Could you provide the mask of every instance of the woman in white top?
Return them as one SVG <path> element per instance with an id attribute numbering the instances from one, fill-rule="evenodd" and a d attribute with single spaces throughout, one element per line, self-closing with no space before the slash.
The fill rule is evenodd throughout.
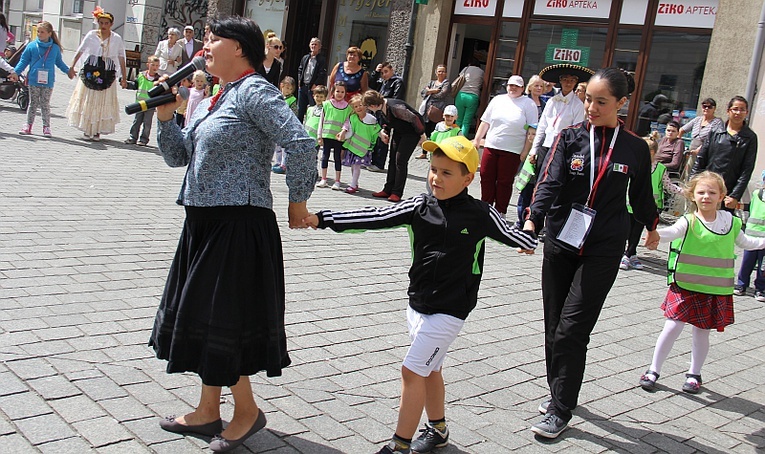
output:
<path id="1" fill-rule="evenodd" d="M 70 77 L 74 77 L 76 63 L 82 58 L 82 68 L 79 79 L 70 99 L 67 114 L 69 124 L 84 132 L 85 140 L 100 141 L 100 134 L 113 133 L 118 122 L 120 108 L 117 97 L 115 81 L 119 80 L 123 89 L 127 87 L 126 78 L 119 77 L 126 74 L 126 66 L 124 42 L 118 34 L 110 31 L 115 17 L 99 7 L 92 13 L 98 23 L 98 29 L 88 32 L 79 47 L 70 67 Z"/>
<path id="2" fill-rule="evenodd" d="M 475 135 L 474 144 L 478 149 L 482 139 L 486 136 L 480 168 L 481 180 L 481 199 L 493 206 L 505 217 L 512 192 L 513 181 L 521 162 L 520 155 L 526 156 L 531 145 L 528 135 L 534 132 L 537 121 L 537 107 L 529 97 L 523 96 L 524 82 L 522 77 L 514 75 L 507 81 L 507 95 L 499 95 L 492 99 L 481 118 L 481 122 Z"/>
<path id="3" fill-rule="evenodd" d="M 468 66 L 462 69 L 459 74 L 465 78 L 465 83 L 457 94 L 454 103 L 458 110 L 458 118 L 456 123 L 461 127 L 462 135 L 467 137 L 479 105 L 482 86 L 483 85 L 484 71 L 480 68 L 479 63 L 476 59 L 473 59 Z"/>
<path id="4" fill-rule="evenodd" d="M 183 48 L 179 41 L 181 34 L 177 28 L 172 27 L 167 30 L 167 39 L 159 42 L 154 55 L 160 59 L 160 66 L 158 71 L 160 75 L 171 75 L 177 70 L 182 60 Z"/>

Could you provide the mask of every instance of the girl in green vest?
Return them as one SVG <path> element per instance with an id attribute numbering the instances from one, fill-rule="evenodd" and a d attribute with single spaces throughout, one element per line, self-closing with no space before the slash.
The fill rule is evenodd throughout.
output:
<path id="1" fill-rule="evenodd" d="M 691 361 L 682 390 L 691 393 L 698 393 L 702 383 L 701 368 L 708 354 L 710 329 L 722 332 L 726 326 L 734 323 L 733 301 L 735 245 L 747 250 L 765 249 L 765 238 L 748 236 L 741 230 L 742 220 L 719 208 L 726 195 L 725 183 L 720 175 L 708 170 L 695 175 L 690 181 L 686 193 L 695 209 L 695 213 L 684 215 L 674 225 L 657 230 L 661 241 L 672 241 L 668 262 L 668 274 L 669 288 L 662 306 L 666 319 L 664 327 L 657 341 L 652 362 L 648 370 L 640 377 L 639 384 L 645 390 L 652 391 L 660 374 L 662 366 L 687 322 L 692 324 L 692 338 Z M 646 244 L 650 248 L 656 248 L 654 244 Z"/>
<path id="2" fill-rule="evenodd" d="M 349 194 L 355 194 L 358 190 L 358 184 L 362 166 L 371 165 L 371 152 L 374 148 L 377 139 L 380 135 L 381 129 L 375 116 L 369 113 L 363 103 L 363 97 L 360 93 L 351 98 L 350 102 L 353 112 L 343 126 L 340 133 L 338 133 L 337 139 L 343 142 L 344 153 L 343 164 L 352 168 L 352 176 L 350 184 L 344 191 Z"/>
<path id="3" fill-rule="evenodd" d="M 760 302 L 765 302 L 765 275 L 762 271 L 762 266 L 765 259 L 765 250 L 758 250 L 754 251 L 744 251 L 734 291 L 734 295 L 744 295 L 749 284 L 752 271 L 756 270 L 754 284 L 755 289 L 754 298 Z M 749 210 L 749 216 L 746 223 L 746 228 L 748 235 L 756 237 L 765 237 L 765 187 L 763 187 L 752 194 Z M 765 186 L 765 170 L 762 172 L 761 179 Z"/>
<path id="4" fill-rule="evenodd" d="M 331 188 L 334 190 L 343 190 L 341 184 L 342 156 L 342 143 L 337 137 L 340 132 L 343 125 L 350 115 L 352 111 L 351 107 L 345 99 L 346 91 L 346 86 L 344 81 L 337 81 L 332 88 L 332 97 L 323 103 L 323 110 L 318 133 L 319 143 L 323 149 L 321 163 L 321 181 L 315 185 L 319 188 L 328 188 L 327 175 L 330 153 L 333 157 L 335 170 L 335 181 Z"/>
<path id="5" fill-rule="evenodd" d="M 290 76 L 285 76 L 280 83 L 280 90 L 288 106 L 297 117 L 297 104 L 295 94 L 295 80 Z M 272 172 L 279 174 L 284 174 L 286 171 L 286 154 L 285 150 L 277 145 L 274 154 L 274 163 L 272 167 Z"/>
<path id="6" fill-rule="evenodd" d="M 437 123 L 433 131 L 428 139 L 439 144 L 441 140 L 454 136 L 461 135 L 461 128 L 456 123 L 458 112 L 456 106 L 452 105 L 449 105 L 444 108 L 443 115 L 443 121 Z M 416 159 L 425 159 L 428 157 L 427 153 L 423 150 L 422 154 L 416 157 Z"/>
<path id="7" fill-rule="evenodd" d="M 682 194 L 683 190 L 680 186 L 671 183 L 664 164 L 660 163 L 656 160 L 656 153 L 658 149 L 658 142 L 659 136 L 658 132 L 654 131 L 650 135 L 643 137 L 649 147 L 652 165 L 651 178 L 651 184 L 655 202 L 660 211 L 664 208 L 664 196 L 665 192 L 673 194 Z M 636 220 L 632 214 L 631 208 L 628 201 L 627 207 L 630 214 L 631 225 L 628 240 L 627 247 L 620 263 L 620 269 L 627 270 L 631 268 L 639 270 L 644 268 L 637 256 L 637 247 L 644 228 L 643 224 Z"/>

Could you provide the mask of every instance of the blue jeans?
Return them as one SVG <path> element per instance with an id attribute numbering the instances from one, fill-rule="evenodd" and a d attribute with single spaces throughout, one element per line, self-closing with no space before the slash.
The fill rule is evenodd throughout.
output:
<path id="1" fill-rule="evenodd" d="M 736 286 L 745 288 L 749 287 L 751 272 L 756 269 L 754 284 L 755 291 L 765 292 L 765 276 L 763 276 L 762 267 L 763 259 L 765 259 L 765 249 L 762 250 L 744 251 L 742 260 L 737 279 Z"/>

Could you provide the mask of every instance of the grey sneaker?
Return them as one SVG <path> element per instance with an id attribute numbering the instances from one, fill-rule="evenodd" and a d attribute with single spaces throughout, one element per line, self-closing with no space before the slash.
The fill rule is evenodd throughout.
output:
<path id="1" fill-rule="evenodd" d="M 629 263 L 630 267 L 637 270 L 641 270 L 645 268 L 644 267 L 643 265 L 636 255 L 629 258 Z"/>
<path id="2" fill-rule="evenodd" d="M 546 401 L 541 402 L 537 410 L 541 413 L 540 414 L 544 415 L 546 414 L 550 404 L 551 404 L 551 399 L 544 400 Z"/>
<path id="3" fill-rule="evenodd" d="M 755 300 L 759 302 L 765 302 L 765 292 L 760 291 L 756 291 L 754 295 Z"/>
<path id="4" fill-rule="evenodd" d="M 449 437 L 448 427 L 442 432 L 437 429 L 428 423 L 426 423 L 424 428 L 419 431 L 423 433 L 412 443 L 410 447 L 413 453 L 429 453 L 435 448 L 441 448 L 447 446 Z"/>
<path id="5" fill-rule="evenodd" d="M 545 415 L 541 421 L 531 427 L 531 431 L 540 436 L 551 439 L 556 438 L 567 428 L 568 423 L 553 413 Z"/>
<path id="6" fill-rule="evenodd" d="M 734 286 L 733 294 L 738 296 L 742 296 L 745 295 L 746 291 L 746 288 L 741 286 Z"/>

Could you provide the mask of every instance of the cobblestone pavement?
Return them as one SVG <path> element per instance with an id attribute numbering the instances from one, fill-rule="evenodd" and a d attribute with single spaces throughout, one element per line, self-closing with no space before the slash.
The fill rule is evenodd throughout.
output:
<path id="1" fill-rule="evenodd" d="M 0 100 L 0 299 L 0 453 L 181 453 L 208 452 L 206 440 L 169 434 L 158 427 L 159 416 L 186 413 L 196 401 L 200 381 L 193 375 L 168 375 L 147 345 L 153 318 L 182 225 L 183 209 L 174 203 L 185 171 L 167 167 L 154 147 L 123 145 L 131 120 L 124 115 L 116 133 L 97 143 L 81 141 L 79 132 L 67 126 L 64 114 L 74 83 L 60 76 L 52 100 L 54 138 L 43 139 L 39 117 L 32 136 L 17 135 L 24 118 L 17 106 Z M 635 383 L 650 361 L 654 344 L 663 323 L 658 307 L 666 291 L 663 254 L 639 250 L 647 265 L 646 271 L 621 271 L 591 340 L 585 381 L 571 427 L 553 443 L 536 440 L 527 428 L 539 419 L 537 404 L 546 397 L 540 289 L 541 254 L 528 257 L 493 242 L 487 245 L 486 268 L 478 305 L 449 354 L 444 371 L 451 444 L 439 453 L 566 452 L 702 453 L 761 452 L 765 446 L 764 307 L 750 296 L 736 297 L 736 323 L 721 333 L 713 333 L 702 393 L 694 396 L 679 391 L 690 356 L 690 329 L 682 334 L 665 366 L 656 393 L 645 393 Z M 293 365 L 280 378 L 253 377 L 254 393 L 269 419 L 268 428 L 250 439 L 238 452 L 310 453 L 368 453 L 376 451 L 394 430 L 400 389 L 400 364 L 408 344 L 405 316 L 409 243 L 404 229 L 342 236 L 328 231 L 295 231 L 287 229 L 285 177 L 274 175 L 272 187 L 283 236 L 287 278 L 287 331 Z M 318 188 L 309 203 L 311 210 L 387 204 L 369 195 L 380 188 L 385 176 L 364 171 L 357 196 Z M 426 163 L 412 160 L 406 197 L 423 190 Z M 231 395 L 225 395 L 224 420 L 232 415 Z M 131 102 L 133 92 L 120 91 L 121 105 Z M 479 196 L 477 183 L 469 191 Z"/>

